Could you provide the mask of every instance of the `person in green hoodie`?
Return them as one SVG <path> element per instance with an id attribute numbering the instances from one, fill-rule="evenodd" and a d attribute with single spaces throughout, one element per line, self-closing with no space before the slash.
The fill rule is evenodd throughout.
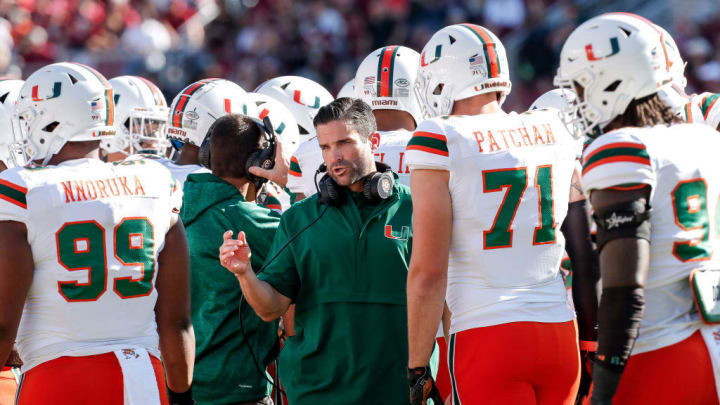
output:
<path id="1" fill-rule="evenodd" d="M 250 201 L 255 201 L 255 187 L 247 178 L 245 170 L 246 162 L 251 152 L 257 149 L 261 138 L 261 129 L 252 119 L 240 115 L 227 115 L 218 119 L 210 130 L 210 166 L 212 173 L 189 174 L 184 186 L 184 196 L 181 217 L 186 229 L 190 252 L 192 317 L 196 335 L 196 352 L 193 393 L 198 405 L 251 404 L 271 403 L 268 396 L 272 387 L 264 372 L 277 342 L 278 321 L 265 322 L 258 317 L 249 305 L 243 305 L 238 317 L 238 307 L 241 297 L 241 290 L 234 276 L 223 269 L 218 259 L 218 249 L 222 243 L 222 233 L 226 230 L 243 231 L 254 247 L 252 265 L 259 269 L 266 258 L 279 223 L 279 215 Z"/>

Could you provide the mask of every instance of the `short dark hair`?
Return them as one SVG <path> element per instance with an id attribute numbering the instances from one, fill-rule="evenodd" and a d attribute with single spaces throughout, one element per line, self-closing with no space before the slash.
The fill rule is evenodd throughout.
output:
<path id="1" fill-rule="evenodd" d="M 375 118 L 369 105 L 359 99 L 345 97 L 339 98 L 320 108 L 312 123 L 316 128 L 320 125 L 335 121 L 350 121 L 352 128 L 360 134 L 363 138 L 368 139 L 377 129 Z"/>
<path id="2" fill-rule="evenodd" d="M 238 114 L 230 114 L 218 118 L 213 125 L 210 132 L 211 166 L 213 174 L 219 177 L 242 178 L 248 176 L 245 170 L 246 162 L 251 153 L 259 148 L 262 131 L 255 121 L 246 116 Z"/>
<path id="3" fill-rule="evenodd" d="M 630 126 L 637 127 L 641 127 L 659 125 L 668 125 L 676 123 L 681 123 L 684 121 L 674 113 L 669 106 L 665 104 L 657 93 L 648 96 L 632 100 L 624 112 L 616 119 L 622 128 Z"/>

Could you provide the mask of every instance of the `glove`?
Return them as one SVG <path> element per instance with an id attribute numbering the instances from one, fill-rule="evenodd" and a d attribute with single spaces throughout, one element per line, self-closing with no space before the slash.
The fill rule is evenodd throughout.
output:
<path id="1" fill-rule="evenodd" d="M 167 388 L 168 393 L 168 397 L 170 405 L 195 405 L 195 401 L 192 398 L 192 385 L 188 390 L 182 393 L 178 393 L 171 390 L 171 389 Z"/>
<path id="2" fill-rule="evenodd" d="M 596 351 L 597 351 L 597 341 L 580 341 L 581 372 L 581 376 L 579 388 L 575 403 L 577 405 L 581 405 L 586 398 L 588 397 L 592 383 L 592 369 Z"/>
<path id="3" fill-rule="evenodd" d="M 612 371 L 595 361 L 593 369 L 593 381 L 594 385 L 591 400 L 591 405 L 611 405 L 613 396 L 614 396 L 620 381 L 623 372 Z"/>
<path id="4" fill-rule="evenodd" d="M 410 387 L 410 405 L 427 405 L 427 399 L 432 399 L 435 405 L 442 405 L 444 402 L 431 375 L 428 367 L 415 367 L 417 368 L 408 369 L 408 379 Z"/>

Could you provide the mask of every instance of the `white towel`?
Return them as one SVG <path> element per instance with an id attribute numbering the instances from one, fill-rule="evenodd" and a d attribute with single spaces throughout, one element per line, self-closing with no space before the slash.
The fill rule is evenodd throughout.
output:
<path id="1" fill-rule="evenodd" d="M 114 352 L 121 366 L 123 375 L 124 387 L 124 405 L 161 405 L 157 381 L 151 361 L 147 350 L 135 347 L 118 350 Z"/>
<path id="2" fill-rule="evenodd" d="M 701 328 L 701 333 L 704 339 L 711 358 L 715 382 L 716 390 L 720 401 L 720 324 L 714 324 L 710 325 L 703 325 Z"/>

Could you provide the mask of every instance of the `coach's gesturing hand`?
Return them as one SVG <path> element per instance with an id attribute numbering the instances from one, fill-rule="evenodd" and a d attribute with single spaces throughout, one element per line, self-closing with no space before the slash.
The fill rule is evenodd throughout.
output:
<path id="1" fill-rule="evenodd" d="M 228 230 L 223 235 L 223 243 L 219 249 L 219 257 L 221 265 L 233 273 L 237 276 L 241 276 L 251 269 L 250 261 L 251 257 L 251 251 L 246 239 L 244 232 L 239 232 L 237 239 L 232 239 L 233 231 Z"/>

